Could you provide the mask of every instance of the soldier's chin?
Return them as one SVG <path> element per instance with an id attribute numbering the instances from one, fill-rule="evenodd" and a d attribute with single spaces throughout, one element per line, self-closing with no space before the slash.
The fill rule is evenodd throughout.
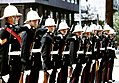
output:
<path id="1" fill-rule="evenodd" d="M 51 32 L 54 33 L 54 30 Z"/>
<path id="2" fill-rule="evenodd" d="M 16 25 L 19 23 L 17 22 L 13 23 Z"/>
<path id="3" fill-rule="evenodd" d="M 34 27 L 34 28 L 38 28 L 38 25 L 37 25 L 35 26 Z"/>
<path id="4" fill-rule="evenodd" d="M 16 21 L 13 23 L 16 25 L 19 23 Z"/>

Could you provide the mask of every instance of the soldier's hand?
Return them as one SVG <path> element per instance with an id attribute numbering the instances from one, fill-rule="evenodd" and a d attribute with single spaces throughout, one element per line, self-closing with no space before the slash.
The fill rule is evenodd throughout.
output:
<path id="1" fill-rule="evenodd" d="M 6 38 L 2 40 L 0 37 L 0 44 L 2 45 L 7 42 L 7 39 Z"/>

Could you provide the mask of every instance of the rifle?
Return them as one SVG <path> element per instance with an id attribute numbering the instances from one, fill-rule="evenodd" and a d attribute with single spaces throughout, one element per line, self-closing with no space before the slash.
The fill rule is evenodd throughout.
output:
<path id="1" fill-rule="evenodd" d="M 31 71 L 29 70 L 27 71 L 21 72 L 21 76 L 19 82 L 20 83 L 29 83 L 29 79 L 30 77 L 29 76 Z"/>
<path id="2" fill-rule="evenodd" d="M 20 75 L 19 83 L 23 83 L 23 72 L 21 72 L 21 77 Z"/>
<path id="3" fill-rule="evenodd" d="M 57 68 L 56 78 L 55 76 L 56 83 L 58 83 L 57 77 L 58 79 L 58 75 L 60 72 L 61 68 L 59 68 L 58 70 Z"/>
<path id="4" fill-rule="evenodd" d="M 81 83 L 85 83 L 85 79 L 86 67 L 86 61 L 85 64 L 83 66 L 81 73 Z M 83 46 L 84 44 L 83 49 L 83 57 L 85 60 L 84 56 L 86 56 L 86 43 L 85 42 L 86 38 L 84 36 L 83 41 Z"/>
<path id="5" fill-rule="evenodd" d="M 48 72 L 45 71 L 44 74 L 44 78 L 43 83 L 48 83 L 48 78 L 49 76 Z"/>
<path id="6" fill-rule="evenodd" d="M 57 35 L 58 33 L 59 21 L 58 15 L 57 17 L 56 28 L 55 27 L 54 35 Z"/>
<path id="7" fill-rule="evenodd" d="M 115 54 L 115 44 L 114 40 L 115 42 L 114 36 L 110 35 L 109 42 L 109 47 L 107 47 L 109 53 L 108 58 L 109 58 L 108 61 L 108 67 L 107 76 L 107 80 L 109 80 L 109 82 L 114 82 L 114 80 L 112 80 L 112 75 L 114 62 Z"/>
<path id="8" fill-rule="evenodd" d="M 91 76 L 93 76 L 93 80 L 91 81 L 95 80 L 95 82 L 96 83 L 98 83 L 98 77 L 99 63 L 98 58 L 100 54 L 100 40 L 98 36 L 97 35 L 93 36 L 92 40 L 93 42 L 94 43 L 91 43 L 95 45 L 92 45 L 92 53 L 94 57 L 95 55 L 94 59 L 95 57 L 94 70 L 96 72 L 92 73 L 95 74 Z M 98 49 L 95 48 L 96 46 L 97 48 Z M 97 40 L 97 41 L 96 42 L 96 40 Z M 92 72 L 93 72 L 93 71 L 92 70 Z M 94 78 L 95 76 L 95 79 Z"/>
<path id="9" fill-rule="evenodd" d="M 90 42 L 89 38 L 87 38 L 89 39 L 85 38 L 84 45 L 84 54 L 86 61 L 85 60 L 86 64 L 86 65 L 83 71 L 82 78 L 81 79 L 81 83 L 85 83 L 90 82 L 90 72 L 92 60 L 91 57 L 92 53 L 90 52 L 86 52 L 91 50 L 91 49 L 88 45 L 88 43 L 91 47 L 91 40 Z"/>
<path id="10" fill-rule="evenodd" d="M 50 76 L 53 70 L 52 69 L 50 70 L 45 70 L 44 73 L 44 78 L 43 83 L 49 83 Z"/>
<path id="11" fill-rule="evenodd" d="M 97 46 L 96 44 L 97 47 L 96 56 L 97 54 L 96 59 L 96 64 L 95 69 L 96 79 L 96 83 L 99 83 L 99 64 L 100 60 L 98 59 L 101 57 L 99 57 L 101 54 L 100 50 L 101 52 L 100 48 L 102 47 L 101 43 L 101 39 L 99 35 L 98 34 L 96 39 L 97 41 Z"/>
<path id="12" fill-rule="evenodd" d="M 104 42 L 103 40 L 104 44 L 103 42 L 104 46 L 103 45 L 104 49 L 104 55 L 102 59 L 102 75 L 101 78 L 102 76 L 102 81 L 107 81 L 107 75 L 108 65 L 107 67 L 108 61 L 108 49 L 107 49 L 109 42 L 108 36 L 106 35 L 104 35 Z"/>

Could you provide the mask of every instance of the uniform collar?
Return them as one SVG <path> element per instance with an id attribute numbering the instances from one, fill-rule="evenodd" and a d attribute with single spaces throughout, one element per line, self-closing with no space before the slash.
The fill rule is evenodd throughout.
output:
<path id="1" fill-rule="evenodd" d="M 9 27 L 12 28 L 14 26 L 12 25 L 11 24 L 6 22 L 5 25 L 5 27 Z"/>
<path id="2" fill-rule="evenodd" d="M 33 28 L 28 24 L 23 25 L 29 28 L 27 29 L 29 29 Z"/>

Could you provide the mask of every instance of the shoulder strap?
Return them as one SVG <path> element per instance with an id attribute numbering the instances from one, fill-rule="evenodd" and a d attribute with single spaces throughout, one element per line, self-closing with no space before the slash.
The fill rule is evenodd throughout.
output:
<path id="1" fill-rule="evenodd" d="M 6 30 L 7 31 L 11 34 L 16 38 L 17 38 L 17 39 L 21 46 L 21 37 L 16 34 L 13 30 L 7 27 Z"/>

